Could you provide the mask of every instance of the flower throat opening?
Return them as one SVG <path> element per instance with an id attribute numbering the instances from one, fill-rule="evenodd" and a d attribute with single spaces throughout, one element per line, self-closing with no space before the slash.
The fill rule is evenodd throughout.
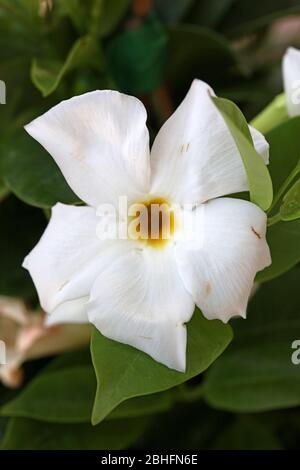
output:
<path id="1" fill-rule="evenodd" d="M 168 201 L 163 198 L 158 197 L 139 203 L 132 205 L 133 209 L 131 211 L 131 220 L 130 224 L 131 238 L 139 240 L 154 248 L 162 248 L 174 237 L 175 227 L 175 214 Z"/>

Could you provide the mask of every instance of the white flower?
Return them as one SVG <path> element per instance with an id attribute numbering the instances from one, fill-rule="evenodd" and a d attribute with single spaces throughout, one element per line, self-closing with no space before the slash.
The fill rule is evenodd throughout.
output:
<path id="1" fill-rule="evenodd" d="M 283 75 L 284 87 L 286 98 L 286 103 L 288 111 L 288 114 L 292 117 L 300 115 L 300 51 L 290 46 L 285 54 L 282 63 L 282 69 Z"/>
<path id="2" fill-rule="evenodd" d="M 17 299 L 8 297 L 0 296 L 0 338 L 5 346 L 5 357 L 1 357 L 0 374 L 0 382 L 9 387 L 14 388 L 21 385 L 23 378 L 23 374 L 22 365 L 25 361 L 59 353 L 63 351 L 75 349 L 87 345 L 90 339 L 91 330 L 89 325 L 61 325 L 50 327 L 45 326 L 45 315 L 43 311 L 35 312 L 28 310 L 23 302 Z M 1 362 L 5 360 L 5 364 Z"/>
<path id="3" fill-rule="evenodd" d="M 196 303 L 207 319 L 220 319 L 226 323 L 234 315 L 245 317 L 247 303 L 256 272 L 270 264 L 270 254 L 265 238 L 267 215 L 252 203 L 232 198 L 216 198 L 248 189 L 246 173 L 232 137 L 209 95 L 213 91 L 204 83 L 196 79 L 183 102 L 162 127 L 155 140 L 150 154 L 145 108 L 138 99 L 113 91 L 96 91 L 64 101 L 25 127 L 27 132 L 42 144 L 53 157 L 73 190 L 88 206 L 75 207 L 59 204 L 54 207 L 49 225 L 38 244 L 25 260 L 24 265 L 30 272 L 37 289 L 42 307 L 50 314 L 48 324 L 73 321 L 85 322 L 88 318 L 105 336 L 134 346 L 171 368 L 184 372 L 186 365 L 186 324 L 192 316 Z M 138 240 L 100 240 L 96 235 L 97 218 L 95 209 L 102 203 L 118 204 L 118 198 L 126 195 L 131 202 L 151 201 L 160 198 L 172 205 L 190 203 L 193 207 L 188 217 L 198 222 L 199 232 L 194 241 L 172 238 L 162 245 Z M 268 159 L 268 144 L 258 131 L 251 129 L 255 145 L 266 163 Z"/>

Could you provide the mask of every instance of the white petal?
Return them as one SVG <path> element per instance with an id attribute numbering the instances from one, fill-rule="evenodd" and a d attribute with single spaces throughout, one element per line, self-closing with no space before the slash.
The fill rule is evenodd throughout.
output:
<path id="1" fill-rule="evenodd" d="M 116 204 L 116 200 L 119 195 L 126 195 L 130 197 L 135 197 L 148 189 L 150 175 L 149 152 L 149 136 L 145 123 L 147 118 L 145 108 L 138 99 L 115 91 L 101 91 L 97 90 L 62 102 L 29 124 L 25 128 L 29 134 L 42 144 L 55 160 L 73 191 L 84 201 L 90 205 L 96 207 L 101 203 L 111 203 Z"/>
<path id="2" fill-rule="evenodd" d="M 53 208 L 51 219 L 48 226 L 38 244 L 25 259 L 23 265 L 30 273 L 37 290 L 42 308 L 49 313 L 58 307 L 61 303 L 81 298 L 89 294 L 89 290 L 99 271 L 100 267 L 95 275 L 95 263 L 101 256 L 101 251 L 106 248 L 106 244 L 97 238 L 96 229 L 98 220 L 94 209 L 87 207 L 77 207 L 58 204 Z M 70 320 L 76 323 L 81 318 L 83 322 L 87 317 L 79 316 L 74 310 L 74 317 Z M 60 309 L 64 320 L 66 314 Z"/>
<path id="3" fill-rule="evenodd" d="M 181 275 L 187 289 L 192 295 L 196 303 L 208 319 L 220 319 L 225 323 L 233 316 L 238 315 L 245 317 L 247 304 L 256 272 L 261 270 L 271 263 L 269 248 L 265 239 L 266 225 L 266 215 L 255 205 L 246 201 L 228 198 L 222 198 L 205 203 L 193 212 L 195 231 L 196 235 L 193 240 L 182 241 L 178 244 L 176 253 L 178 265 Z"/>
<path id="4" fill-rule="evenodd" d="M 162 250 L 147 249 L 142 250 L 138 249 L 131 251 L 108 266 L 99 276 L 91 291 L 91 299 L 88 305 L 88 316 L 90 321 L 107 337 L 133 346 L 145 352 L 155 359 L 171 368 L 181 371 L 185 371 L 186 359 L 186 328 L 184 324 L 191 318 L 194 310 L 194 302 L 185 289 L 177 270 L 173 249 L 166 248 Z"/>
<path id="5" fill-rule="evenodd" d="M 263 134 L 253 127 L 249 125 L 250 132 L 253 140 L 253 143 L 257 151 L 262 157 L 265 163 L 269 165 L 269 145 L 265 138 Z"/>
<path id="6" fill-rule="evenodd" d="M 233 139 L 221 115 L 211 100 L 209 93 L 214 93 L 207 84 L 195 79 L 187 95 L 179 107 L 163 126 L 155 139 L 151 152 L 151 159 L 152 177 L 151 192 L 160 194 L 163 192 L 166 197 L 177 203 L 199 203 L 216 197 L 243 191 L 248 189 L 247 179 L 243 164 Z M 262 135 L 254 129 L 250 129 L 256 146 L 266 163 L 268 160 L 268 144 Z"/>
<path id="7" fill-rule="evenodd" d="M 283 73 L 284 87 L 286 95 L 286 100 L 289 116 L 295 116 L 300 115 L 300 51 L 294 48 L 290 47 L 284 56 L 282 64 Z"/>
<path id="8" fill-rule="evenodd" d="M 49 316 L 48 314 L 45 322 L 46 326 L 51 326 L 61 324 L 75 324 L 88 323 L 87 310 L 87 304 L 89 297 L 88 296 L 63 302 L 56 307 Z"/>

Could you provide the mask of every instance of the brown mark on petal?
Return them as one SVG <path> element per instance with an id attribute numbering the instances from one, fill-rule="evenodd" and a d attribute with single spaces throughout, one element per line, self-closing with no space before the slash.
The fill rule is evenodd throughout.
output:
<path id="1" fill-rule="evenodd" d="M 261 235 L 255 230 L 253 226 L 251 226 L 251 229 L 254 234 L 255 234 L 258 239 L 261 239 Z"/>
<path id="2" fill-rule="evenodd" d="M 182 144 L 180 147 L 180 154 L 183 154 L 184 152 L 187 153 L 189 149 L 190 143 L 186 143 L 188 144 Z"/>
<path id="3" fill-rule="evenodd" d="M 212 287 L 210 283 L 211 282 L 207 282 L 205 288 L 205 294 L 208 295 L 209 295 L 212 289 Z"/>

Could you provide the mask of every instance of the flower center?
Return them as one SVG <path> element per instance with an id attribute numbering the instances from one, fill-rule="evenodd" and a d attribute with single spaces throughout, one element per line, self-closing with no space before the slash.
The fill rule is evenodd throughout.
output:
<path id="1" fill-rule="evenodd" d="M 168 202 L 165 198 L 156 197 L 140 203 L 134 204 L 131 209 L 130 218 L 131 218 L 130 227 L 131 237 L 138 240 L 142 241 L 155 248 L 162 248 L 173 238 L 175 230 L 175 216 L 174 211 Z"/>

